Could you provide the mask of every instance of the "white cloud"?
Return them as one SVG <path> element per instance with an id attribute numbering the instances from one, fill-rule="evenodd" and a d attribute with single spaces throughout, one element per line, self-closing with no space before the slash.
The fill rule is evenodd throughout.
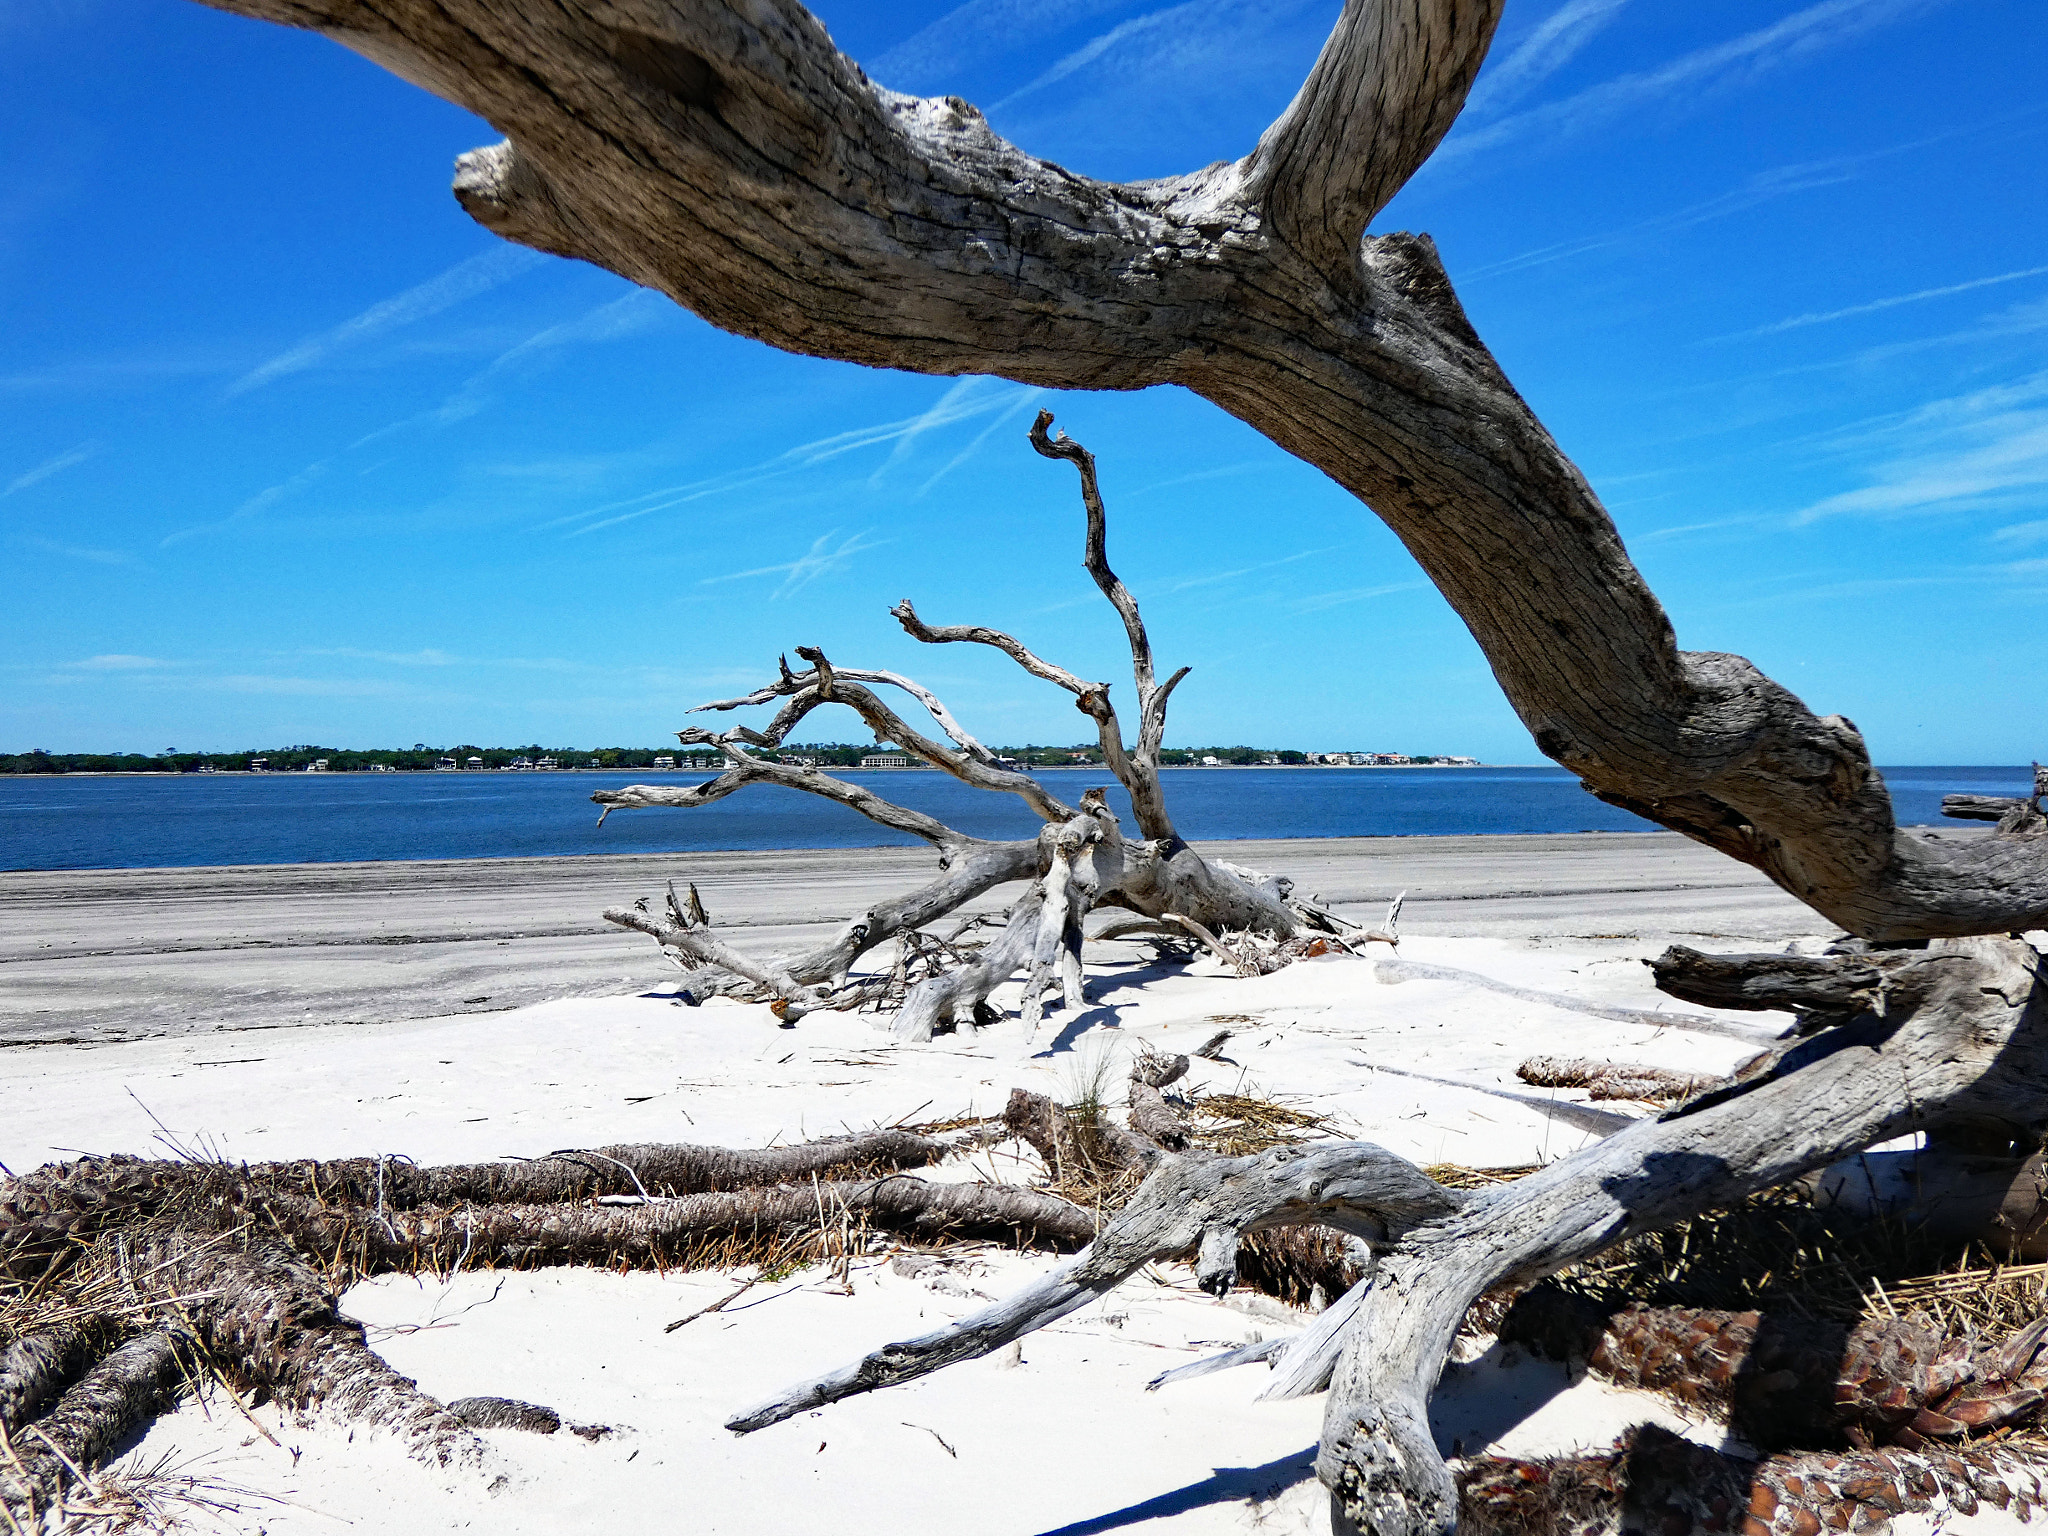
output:
<path id="1" fill-rule="evenodd" d="M 475 415 L 489 402 L 489 386 L 521 364 L 560 348 L 618 340 L 650 330 L 674 313 L 674 305 L 665 296 L 648 289 L 638 288 L 573 318 L 539 330 L 502 353 L 466 381 L 440 408 L 425 414 L 440 423 L 451 423 Z"/>
<path id="2" fill-rule="evenodd" d="M 2026 546 L 2037 544 L 2048 544 L 2048 518 L 2009 526 L 1996 530 L 1991 537 L 1998 542 Z"/>
<path id="3" fill-rule="evenodd" d="M 232 397 L 317 366 L 342 351 L 430 317 L 503 284 L 541 264 L 546 258 L 524 247 L 496 246 L 360 313 L 328 331 L 307 339 L 251 370 L 231 384 L 227 392 Z"/>
<path id="4" fill-rule="evenodd" d="M 1017 391 L 1011 404 L 1000 412 L 964 447 L 920 485 L 917 492 L 919 496 L 926 494 L 941 480 L 972 458 L 995 432 L 1038 401 L 1044 393 L 1044 389 L 1033 387 Z"/>
<path id="5" fill-rule="evenodd" d="M 956 76 L 960 71 L 1056 32 L 1126 6 L 1127 0 L 968 0 L 865 64 L 872 77 L 917 90 L 942 89 L 946 83 L 940 76 Z"/>
<path id="6" fill-rule="evenodd" d="M 1713 342 L 1766 336 L 1973 291 L 2048 274 L 2048 265 L 2038 265 L 1992 276 L 1924 289 L 1823 312 L 1807 313 L 1748 330 L 1708 339 Z"/>
<path id="7" fill-rule="evenodd" d="M 48 553 L 102 564 L 119 565 L 134 563 L 134 556 L 127 551 L 78 546 L 35 536 L 27 536 L 20 542 Z"/>
<path id="8" fill-rule="evenodd" d="M 139 671 L 161 668 L 171 664 L 162 659 L 143 655 L 111 653 L 93 656 L 68 664 L 71 669 L 90 671 Z"/>
<path id="9" fill-rule="evenodd" d="M 1124 42 L 1186 17 L 1191 13 L 1214 8 L 1213 0 L 1184 0 L 1184 3 L 1124 21 L 1065 55 L 1045 71 L 991 106 L 990 112 L 1003 110 L 1023 98 L 1060 81 L 1087 67 Z"/>
<path id="10" fill-rule="evenodd" d="M 930 408 L 916 416 L 855 428 L 804 443 L 762 461 L 699 480 L 672 485 L 563 516 L 540 525 L 543 530 L 583 523 L 563 537 L 577 537 L 710 497 L 723 496 L 760 483 L 800 471 L 864 449 L 896 442 L 907 434 L 925 432 L 938 424 Z M 955 387 L 946 392 L 951 401 L 944 418 L 947 424 L 991 412 L 1015 410 L 1019 392 L 1035 397 L 1038 391 L 1018 386 L 999 387 L 967 393 Z"/>
<path id="11" fill-rule="evenodd" d="M 1361 588 L 1347 589 L 1307 595 L 1292 600 L 1289 605 L 1294 614 L 1305 614 L 1402 592 L 1425 588 L 1429 583 L 1418 581 L 1409 581 Z"/>
<path id="12" fill-rule="evenodd" d="M 1800 523 L 1841 515 L 1890 516 L 2034 508 L 2048 495 L 2048 371 L 2017 381 L 1933 402 L 1836 442 L 1837 450 L 1866 457 L 1869 484 L 1821 499 L 1797 511 L 1794 521 Z"/>
<path id="13" fill-rule="evenodd" d="M 789 595 L 816 580 L 843 568 L 856 553 L 882 546 L 890 541 L 865 542 L 867 531 L 847 537 L 836 546 L 831 542 L 840 535 L 836 529 L 817 538 L 806 553 L 791 561 L 701 579 L 700 586 L 780 574 L 786 579 L 771 596 L 776 599 Z"/>
<path id="14" fill-rule="evenodd" d="M 956 380 L 931 407 L 913 421 L 895 441 L 888 456 L 869 478 L 870 488 L 879 486 L 886 475 L 909 456 L 921 436 L 937 427 L 976 413 L 965 408 L 974 396 L 990 386 L 994 382 L 983 376 L 970 375 Z"/>
<path id="15" fill-rule="evenodd" d="M 1468 98 L 1466 112 L 1488 117 L 1506 109 L 1564 66 L 1620 13 L 1629 0 L 1569 0 L 1526 35 L 1513 50 L 1497 61 L 1491 59 Z"/>
<path id="16" fill-rule="evenodd" d="M 0 497 L 10 496 L 87 460 L 95 450 L 95 444 L 88 442 L 76 446 L 39 463 L 15 478 L 0 493 Z"/>
<path id="17" fill-rule="evenodd" d="M 299 655 L 374 661 L 392 665 L 441 667 L 464 664 L 465 659 L 434 648 L 427 648 L 414 652 L 398 653 L 349 647 L 330 647 L 302 650 Z"/>
<path id="18" fill-rule="evenodd" d="M 1516 139 L 1539 136 L 1549 143 L 1609 121 L 1635 108 L 1693 98 L 1719 86 L 1752 80 L 1764 72 L 1850 42 L 1865 33 L 1944 0 L 1822 0 L 1768 26 L 1681 56 L 1653 70 L 1618 76 L 1557 101 L 1454 132 L 1438 150 L 1432 162 L 1444 166 Z"/>

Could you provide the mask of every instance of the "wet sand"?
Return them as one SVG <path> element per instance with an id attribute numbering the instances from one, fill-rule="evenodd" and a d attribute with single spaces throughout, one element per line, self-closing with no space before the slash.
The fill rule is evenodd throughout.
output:
<path id="1" fill-rule="evenodd" d="M 695 880 L 716 922 L 742 950 L 771 953 L 818 941 L 870 904 L 936 876 L 935 858 L 922 848 L 724 852 L 522 859 L 0 873 L 0 1046 L 109 1043 L 161 1036 L 338 1025 L 500 1011 L 551 999 L 666 990 L 677 976 L 649 940 L 602 923 L 603 908 L 659 895 L 666 880 Z M 1205 844 L 1205 852 L 1289 876 L 1351 917 L 1376 920 L 1396 891 L 1408 891 L 1403 931 L 1434 936 L 1773 939 L 1829 931 L 1824 921 L 1750 870 L 1668 832 L 1283 840 Z"/>

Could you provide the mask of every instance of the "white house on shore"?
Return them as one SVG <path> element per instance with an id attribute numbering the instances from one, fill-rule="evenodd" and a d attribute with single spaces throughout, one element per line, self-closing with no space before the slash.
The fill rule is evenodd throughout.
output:
<path id="1" fill-rule="evenodd" d="M 859 766 L 864 769 L 906 769 L 914 766 L 914 760 L 907 754 L 899 752 L 878 752 L 865 755 L 861 758 Z"/>

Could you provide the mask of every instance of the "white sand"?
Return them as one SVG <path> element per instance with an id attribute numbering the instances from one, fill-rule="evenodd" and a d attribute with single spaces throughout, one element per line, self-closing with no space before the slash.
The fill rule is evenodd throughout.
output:
<path id="1" fill-rule="evenodd" d="M 1326 1504 L 1310 1470 L 1322 1402 L 1253 1403 L 1266 1372 L 1255 1367 L 1146 1393 L 1146 1379 L 1217 1348 L 1299 1325 L 1265 1297 L 1207 1298 L 1174 1265 L 1023 1344 L 1021 1365 L 983 1359 L 739 1439 L 720 1422 L 776 1388 L 971 1311 L 1051 1264 L 1047 1257 L 990 1252 L 935 1272 L 905 1277 L 880 1254 L 855 1270 L 849 1297 L 819 1271 L 796 1275 L 669 1335 L 663 1325 L 718 1298 L 749 1274 L 470 1273 L 446 1282 L 387 1276 L 344 1298 L 390 1360 L 438 1396 L 518 1396 L 621 1431 L 603 1442 L 491 1432 L 507 1480 L 500 1492 L 414 1466 L 385 1438 L 257 1410 L 274 1446 L 218 1394 L 165 1417 L 128 1453 L 131 1466 L 163 1458 L 252 1491 L 223 1525 L 241 1531 L 756 1532 L 822 1521 L 838 1532 L 1327 1531 Z M 388 1152 L 436 1163 L 642 1139 L 750 1145 L 999 1107 L 1014 1085 L 1070 1098 L 1092 1076 L 1116 1085 L 1136 1043 L 1182 1051 L 1229 1027 L 1228 1063 L 1198 1063 L 1195 1088 L 1247 1090 L 1300 1103 L 1412 1159 L 1488 1166 L 1556 1159 L 1586 1139 L 1528 1106 L 1376 1067 L 1525 1091 L 1512 1069 L 1532 1053 L 1583 1055 L 1723 1072 L 1750 1051 L 1735 1039 L 1606 1020 L 1449 981 L 1375 982 L 1371 961 L 1330 958 L 1245 982 L 1206 962 L 1162 976 L 1121 945 L 1090 961 L 1095 1006 L 1073 1020 L 1054 1013 L 1028 1045 L 1012 1020 L 970 1039 L 897 1047 L 863 1018 L 814 1015 L 787 1031 L 753 1005 L 678 1006 L 643 996 L 558 1001 L 493 1015 L 7 1052 L 0 1158 L 17 1170 L 78 1150 L 163 1152 L 166 1141 L 243 1160 Z M 1719 1444 L 1716 1426 L 1684 1424 L 1669 1404 L 1492 1355 L 1449 1371 L 1436 1410 L 1443 1445 L 1533 1454 L 1601 1444 L 1647 1418 Z M 1651 990 L 1639 942 L 1413 938 L 1402 956 L 1603 1003 L 1687 1012 Z M 1002 1148 L 926 1176 L 1026 1178 L 1030 1154 Z"/>

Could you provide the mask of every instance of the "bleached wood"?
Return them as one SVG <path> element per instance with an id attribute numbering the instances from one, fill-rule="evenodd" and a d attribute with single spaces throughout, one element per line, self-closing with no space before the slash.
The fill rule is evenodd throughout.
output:
<path id="1" fill-rule="evenodd" d="M 1155 1258 L 1199 1247 L 1207 1254 L 1225 1251 L 1210 1234 L 1226 1235 L 1232 1256 L 1237 1238 L 1264 1227 L 1318 1222 L 1380 1242 L 1463 1205 L 1465 1197 L 1430 1180 L 1404 1160 L 1369 1143 L 1339 1143 L 1310 1149 L 1280 1148 L 1245 1158 L 1160 1158 L 1129 1206 L 1110 1220 L 1085 1252 L 1009 1298 L 935 1333 L 878 1349 L 856 1364 L 791 1389 L 729 1420 L 727 1428 L 749 1432 L 848 1396 L 915 1379 L 950 1364 L 991 1352 L 1090 1303 Z M 1218 1295 L 1229 1289 L 1235 1266 L 1221 1260 L 1198 1274 L 1202 1285 Z"/>

